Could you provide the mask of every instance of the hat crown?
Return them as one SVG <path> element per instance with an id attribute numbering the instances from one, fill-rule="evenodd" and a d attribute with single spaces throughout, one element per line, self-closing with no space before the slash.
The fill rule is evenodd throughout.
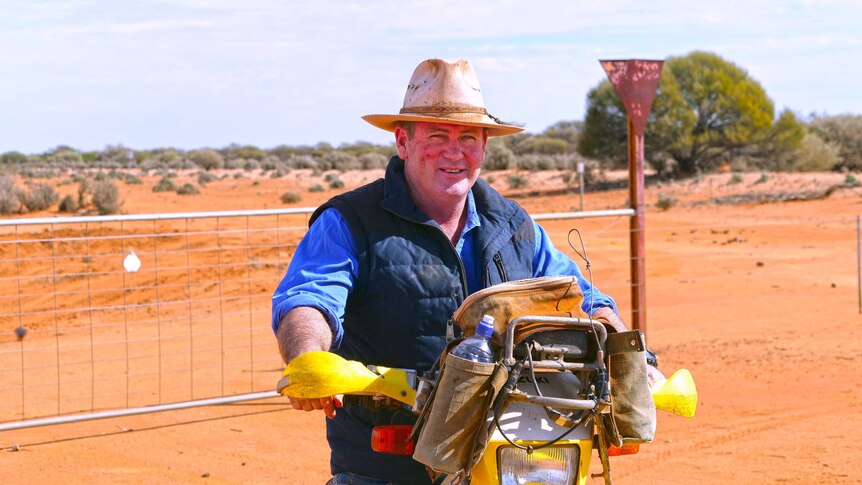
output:
<path id="1" fill-rule="evenodd" d="M 451 63 L 441 59 L 430 59 L 424 61 L 417 66 L 408 84 L 403 103 L 404 112 L 412 108 L 430 107 L 445 108 L 451 107 L 458 108 L 478 108 L 484 111 L 485 104 L 475 71 L 468 61 L 462 59 Z"/>

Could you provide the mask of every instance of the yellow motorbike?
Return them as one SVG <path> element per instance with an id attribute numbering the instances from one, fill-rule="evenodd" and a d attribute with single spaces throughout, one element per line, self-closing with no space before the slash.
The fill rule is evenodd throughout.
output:
<path id="1" fill-rule="evenodd" d="M 468 448 L 469 460 L 455 472 L 438 470 L 434 483 L 511 484 L 585 484 L 590 477 L 591 450 L 596 449 L 602 464 L 601 475 L 607 485 L 611 483 L 609 457 L 637 453 L 639 443 L 609 443 L 606 427 L 610 421 L 601 417 L 610 414 L 613 403 L 606 350 L 607 328 L 600 322 L 591 319 L 538 316 L 521 316 L 507 323 L 497 367 L 504 370 L 505 381 L 492 392 L 479 418 L 480 438 L 457 437 L 474 441 Z M 348 361 L 330 352 L 308 352 L 290 362 L 276 388 L 284 396 L 315 398 L 345 394 L 373 396 L 378 401 L 410 409 L 419 415 L 427 405 L 428 392 L 440 384 L 439 368 L 420 376 L 414 370 L 389 368 Z M 650 390 L 655 408 L 690 417 L 696 413 L 697 393 L 691 374 L 681 368 L 668 379 L 654 384 Z M 377 426 L 373 431 L 371 447 L 378 452 L 410 455 L 426 464 L 415 455 L 417 430 L 412 426 Z M 442 454 L 451 453 L 453 448 L 447 444 L 436 449 Z M 426 420 L 422 426 L 437 425 Z"/>

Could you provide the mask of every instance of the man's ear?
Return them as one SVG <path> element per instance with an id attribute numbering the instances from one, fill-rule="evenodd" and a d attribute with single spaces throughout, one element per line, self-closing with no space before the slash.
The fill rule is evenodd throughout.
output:
<path id="1" fill-rule="evenodd" d="M 407 154 L 407 149 L 406 145 L 409 137 L 406 130 L 402 126 L 397 126 L 394 131 L 395 139 L 396 146 L 398 155 L 402 160 L 406 160 Z"/>

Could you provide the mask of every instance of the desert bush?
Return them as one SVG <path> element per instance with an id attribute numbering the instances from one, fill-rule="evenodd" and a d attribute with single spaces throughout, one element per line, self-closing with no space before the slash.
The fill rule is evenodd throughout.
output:
<path id="1" fill-rule="evenodd" d="M 299 169 L 318 169 L 318 162 L 314 158 L 309 155 L 299 154 L 301 155 L 296 155 L 290 158 L 289 164 L 292 168 Z"/>
<path id="2" fill-rule="evenodd" d="M 246 160 L 242 167 L 246 172 L 249 172 L 260 169 L 261 165 L 260 161 L 254 160 Z"/>
<path id="3" fill-rule="evenodd" d="M 809 132 L 804 137 L 802 141 L 801 146 L 796 152 L 793 157 L 791 168 L 798 171 L 809 172 L 829 171 L 836 167 L 840 160 L 840 146 L 834 143 L 824 141 L 820 136 L 813 132 Z"/>
<path id="4" fill-rule="evenodd" d="M 275 170 L 281 165 L 281 162 L 271 159 L 267 159 L 262 162 L 260 162 L 259 167 L 262 172 L 265 172 Z"/>
<path id="5" fill-rule="evenodd" d="M 21 202 L 30 212 L 35 211 L 44 210 L 52 206 L 59 199 L 57 192 L 51 185 L 45 184 L 36 184 L 29 187 L 28 191 L 21 192 L 22 196 Z"/>
<path id="6" fill-rule="evenodd" d="M 153 186 L 152 191 L 155 192 L 164 192 L 175 191 L 177 190 L 177 186 L 170 177 L 164 176 Z"/>
<path id="7" fill-rule="evenodd" d="M 339 179 L 339 175 L 336 173 L 328 173 L 324 175 L 324 182 L 331 182 Z"/>
<path id="8" fill-rule="evenodd" d="M 361 169 L 361 164 L 356 157 L 347 153 L 335 150 L 333 150 L 322 156 L 319 161 L 319 168 L 323 170 L 335 169 L 343 171 L 348 170 L 354 170 Z"/>
<path id="9" fill-rule="evenodd" d="M 22 206 L 17 193 L 15 182 L 13 177 L 9 175 L 0 175 L 0 215 L 15 213 L 19 212 Z"/>
<path id="10" fill-rule="evenodd" d="M 199 172 L 197 179 L 199 185 L 204 186 L 208 183 L 219 179 L 217 175 L 207 172 Z"/>
<path id="11" fill-rule="evenodd" d="M 330 189 L 339 189 L 344 188 L 345 184 L 342 180 L 338 179 L 334 179 L 336 180 L 332 180 L 329 184 Z"/>
<path id="12" fill-rule="evenodd" d="M 561 154 L 571 151 L 574 147 L 569 144 L 566 140 L 544 136 L 532 136 L 523 140 L 514 146 L 515 153 L 519 155 L 532 154 L 548 155 Z"/>
<path id="13" fill-rule="evenodd" d="M 94 189 L 95 183 L 92 179 L 86 177 L 82 177 L 77 179 L 78 185 L 77 193 L 78 195 L 78 207 L 85 207 L 89 205 L 92 194 Z"/>
<path id="14" fill-rule="evenodd" d="M 234 180 L 235 179 L 238 179 L 245 178 L 245 174 L 241 172 L 238 172 L 233 175 Z"/>
<path id="15" fill-rule="evenodd" d="M 222 155 L 214 150 L 206 149 L 202 149 L 200 150 L 195 150 L 189 154 L 189 159 L 196 165 L 208 171 L 210 170 L 222 168 L 224 164 L 224 159 Z"/>
<path id="16" fill-rule="evenodd" d="M 742 182 L 743 178 L 741 174 L 739 173 L 733 173 L 728 183 L 729 185 L 732 184 L 737 184 Z"/>
<path id="17" fill-rule="evenodd" d="M 185 183 L 184 185 L 176 189 L 176 193 L 179 195 L 197 195 L 201 193 L 198 187 L 190 183 Z"/>
<path id="18" fill-rule="evenodd" d="M 230 170 L 240 169 L 248 162 L 244 159 L 240 158 L 238 159 L 229 159 L 225 160 L 222 168 Z"/>
<path id="19" fill-rule="evenodd" d="M 67 147 L 58 147 L 48 158 L 49 161 L 60 166 L 67 166 L 77 164 L 81 164 L 84 160 L 79 152 Z"/>
<path id="20" fill-rule="evenodd" d="M 761 184 L 767 182 L 769 178 L 768 174 L 764 173 L 753 183 L 756 184 Z"/>
<path id="21" fill-rule="evenodd" d="M 5 164 L 16 164 L 20 165 L 28 163 L 28 157 L 22 153 L 15 151 L 11 151 L 0 155 L 0 163 Z"/>
<path id="22" fill-rule="evenodd" d="M 318 192 L 323 192 L 324 190 L 324 188 L 319 184 L 315 184 L 315 185 L 310 187 L 308 190 L 308 191 L 313 193 Z"/>
<path id="23" fill-rule="evenodd" d="M 497 170 L 507 170 L 515 167 L 517 162 L 514 152 L 503 143 L 496 140 L 492 140 L 487 143 L 487 147 L 485 159 L 483 163 L 483 168 L 490 171 Z"/>
<path id="24" fill-rule="evenodd" d="M 79 207 L 78 203 L 76 199 L 70 195 L 66 195 L 60 202 L 59 207 L 59 211 L 65 213 L 72 213 L 77 212 Z"/>
<path id="25" fill-rule="evenodd" d="M 270 173 L 270 178 L 279 178 L 283 177 L 288 173 L 287 169 L 284 168 L 280 166 L 275 170 Z"/>
<path id="26" fill-rule="evenodd" d="M 381 169 L 386 168 L 390 157 L 380 153 L 372 152 L 360 155 L 358 158 L 361 168 L 366 170 L 373 169 Z"/>
<path id="27" fill-rule="evenodd" d="M 92 196 L 92 203 L 99 214 L 104 215 L 117 213 L 121 205 L 119 198 L 119 190 L 112 180 L 103 180 L 95 183 Z"/>
<path id="28" fill-rule="evenodd" d="M 860 186 L 860 183 L 854 175 L 850 174 L 849 174 L 845 177 L 844 184 L 847 186 L 852 187 L 856 187 Z"/>
<path id="29" fill-rule="evenodd" d="M 518 189 L 526 187 L 529 185 L 528 179 L 520 175 L 514 174 L 510 174 L 507 178 L 507 182 L 510 189 Z"/>
<path id="30" fill-rule="evenodd" d="M 824 141 L 838 147 L 839 151 L 839 159 L 834 168 L 855 171 L 862 170 L 862 115 L 842 115 L 829 117 L 815 117 L 808 125 L 809 130 L 820 137 Z"/>
<path id="31" fill-rule="evenodd" d="M 286 204 L 290 204 L 299 202 L 302 198 L 300 194 L 295 192 L 286 192 L 281 194 L 280 198 L 282 202 Z"/>
<path id="32" fill-rule="evenodd" d="M 671 195 L 659 194 L 658 199 L 656 205 L 660 210 L 666 211 L 675 206 L 678 202 L 676 198 Z"/>
<path id="33" fill-rule="evenodd" d="M 131 185 L 140 185 L 142 184 L 142 180 L 136 176 L 130 173 L 126 173 L 125 176 L 124 180 L 126 184 Z"/>

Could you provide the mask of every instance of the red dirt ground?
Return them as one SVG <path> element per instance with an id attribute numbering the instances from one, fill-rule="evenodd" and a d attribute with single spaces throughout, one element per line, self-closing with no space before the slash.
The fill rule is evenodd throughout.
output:
<path id="1" fill-rule="evenodd" d="M 860 189 L 834 188 L 828 197 L 809 201 L 727 205 L 715 204 L 714 198 L 728 195 L 821 193 L 845 180 L 840 174 L 789 175 L 773 174 L 760 183 L 760 174 L 747 174 L 740 183 L 730 183 L 730 173 L 647 188 L 647 341 L 659 354 L 666 373 L 683 366 L 693 373 L 700 395 L 697 415 L 690 420 L 660 412 L 655 443 L 641 447 L 640 454 L 612 459 L 615 483 L 661 484 L 786 483 L 861 483 L 859 453 L 852 433 L 862 426 L 862 360 L 857 349 L 862 336 L 857 308 L 856 253 L 856 217 L 862 210 Z M 0 483 L 323 483 L 328 477 L 328 455 L 321 414 L 293 411 L 284 400 L 270 400 L 21 430 L 0 432 Z M 334 193 L 308 194 L 307 188 L 320 180 L 307 173 L 295 172 L 282 179 L 228 179 L 208 185 L 198 197 L 150 193 L 153 177 L 140 186 L 121 186 L 127 213 L 152 213 L 177 210 L 179 199 L 182 211 L 283 208 L 278 196 L 292 189 L 304 197 L 295 206 L 315 206 Z M 558 246 L 564 247 L 568 229 L 578 226 L 587 242 L 596 285 L 617 297 L 624 318 L 629 315 L 626 219 L 544 222 Z M 576 194 L 518 198 L 532 214 L 575 210 L 579 204 Z M 619 208 L 625 204 L 625 190 L 586 194 L 585 209 Z M 559 174 L 540 174 L 532 177 L 530 189 L 549 190 L 560 187 Z M 377 177 L 379 173 L 342 174 L 348 188 Z M 676 205 L 664 212 L 655 207 L 659 195 L 676 197 Z M 490 174 L 498 188 L 505 189 L 505 174 Z"/>

